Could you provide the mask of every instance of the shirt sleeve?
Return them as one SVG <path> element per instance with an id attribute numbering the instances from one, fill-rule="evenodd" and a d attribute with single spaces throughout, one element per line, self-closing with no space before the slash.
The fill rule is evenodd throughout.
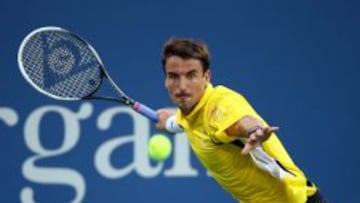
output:
<path id="1" fill-rule="evenodd" d="M 233 141 L 237 138 L 228 136 L 226 132 L 225 133 L 226 129 L 245 116 L 250 114 L 249 107 L 246 101 L 241 101 L 242 97 L 229 96 L 220 100 L 214 105 L 210 111 L 210 117 L 209 121 L 214 130 L 213 139 L 222 143 L 228 143 Z"/>

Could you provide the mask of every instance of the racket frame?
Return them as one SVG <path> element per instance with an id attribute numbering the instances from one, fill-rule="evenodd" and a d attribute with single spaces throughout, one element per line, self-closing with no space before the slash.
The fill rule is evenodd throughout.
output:
<path id="1" fill-rule="evenodd" d="M 116 84 L 112 79 L 108 73 L 99 55 L 90 43 L 78 35 L 70 31 L 60 27 L 54 26 L 47 26 L 38 28 L 29 33 L 23 40 L 20 45 L 17 56 L 17 60 L 19 65 L 20 72 L 28 83 L 38 91 L 43 94 L 54 99 L 61 100 L 69 101 L 90 100 L 103 100 L 121 103 L 132 108 L 139 113 L 143 115 L 156 122 L 158 121 L 158 117 L 155 111 L 149 107 L 139 102 L 135 101 L 124 93 Z M 51 94 L 39 87 L 28 75 L 25 70 L 22 60 L 22 56 L 26 45 L 29 40 L 34 36 L 39 33 L 48 31 L 52 31 L 65 32 L 69 34 L 86 45 L 94 55 L 96 59 L 100 66 L 100 70 L 101 74 L 99 85 L 94 89 L 94 91 L 87 96 L 78 98 L 74 97 L 63 97 Z M 112 89 L 116 94 L 119 97 L 117 98 L 105 96 L 95 96 L 95 94 L 103 83 L 104 77 L 110 85 Z"/>

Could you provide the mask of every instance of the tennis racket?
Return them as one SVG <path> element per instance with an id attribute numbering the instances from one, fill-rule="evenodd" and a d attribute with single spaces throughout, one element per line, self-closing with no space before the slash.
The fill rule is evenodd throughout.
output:
<path id="1" fill-rule="evenodd" d="M 55 99 L 71 101 L 76 100 L 82 100 L 97 99 L 118 102 L 130 107 L 139 113 L 156 122 L 158 121 L 157 113 L 152 109 L 142 103 L 135 101 L 124 93 L 115 83 L 108 74 L 99 56 L 95 50 L 89 43 L 79 36 L 69 31 L 59 27 L 42 27 L 34 30 L 25 37 L 20 46 L 18 53 L 18 64 L 21 72 L 25 79 L 37 90 L 45 95 Z M 104 83 L 106 81 L 115 93 L 113 97 L 97 95 L 98 90 Z"/>

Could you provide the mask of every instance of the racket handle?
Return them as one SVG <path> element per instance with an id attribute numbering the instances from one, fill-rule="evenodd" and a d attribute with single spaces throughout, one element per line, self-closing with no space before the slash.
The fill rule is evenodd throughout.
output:
<path id="1" fill-rule="evenodd" d="M 139 113 L 150 119 L 155 122 L 158 122 L 159 118 L 158 119 L 158 115 L 154 110 L 147 106 L 138 102 L 135 102 L 134 106 L 133 107 L 134 110 Z"/>

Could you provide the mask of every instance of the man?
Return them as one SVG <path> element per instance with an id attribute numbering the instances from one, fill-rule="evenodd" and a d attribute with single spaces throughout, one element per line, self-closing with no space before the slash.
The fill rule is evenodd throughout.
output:
<path id="1" fill-rule="evenodd" d="M 174 116 L 168 109 L 158 109 L 159 122 L 155 126 L 160 130 L 176 131 L 180 128 L 186 132 L 193 150 L 201 162 L 210 172 L 213 178 L 238 201 L 244 203 L 302 203 L 325 202 L 314 184 L 307 180 L 304 174 L 294 163 L 275 134 L 278 128 L 268 125 L 255 111 L 242 95 L 224 86 L 213 86 L 210 82 L 211 78 L 210 65 L 210 54 L 205 44 L 189 39 L 175 39 L 171 39 L 164 45 L 162 63 L 165 76 L 165 84 L 171 98 L 179 109 Z"/>

